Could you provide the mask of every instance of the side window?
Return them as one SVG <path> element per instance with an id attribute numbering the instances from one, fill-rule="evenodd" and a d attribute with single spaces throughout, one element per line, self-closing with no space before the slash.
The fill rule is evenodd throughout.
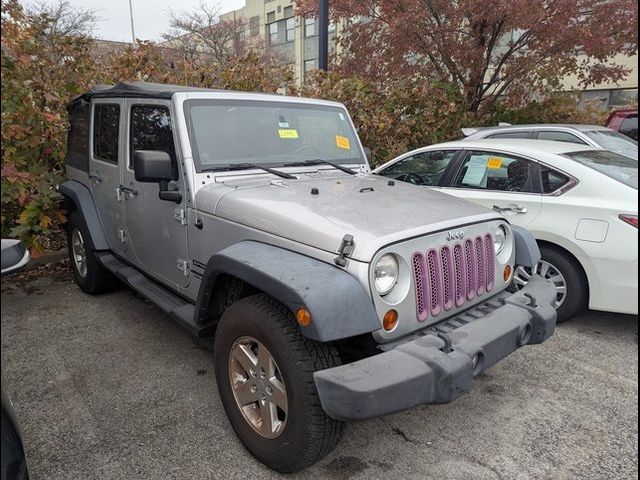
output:
<path id="1" fill-rule="evenodd" d="M 543 193 L 548 194 L 555 192 L 564 186 L 571 181 L 569 177 L 563 174 L 544 165 L 541 165 L 540 168 L 542 183 L 542 187 Z"/>
<path id="2" fill-rule="evenodd" d="M 638 139 L 638 120 L 637 116 L 630 116 L 625 118 L 621 124 L 619 131 L 623 134 L 637 141 Z"/>
<path id="3" fill-rule="evenodd" d="M 69 118 L 69 129 L 67 143 L 67 151 L 66 160 L 67 164 L 85 171 L 89 171 L 89 120 L 90 106 L 88 102 L 82 99 L 77 99 L 70 104 L 68 112 Z"/>
<path id="4" fill-rule="evenodd" d="M 151 150 L 167 152 L 170 156 L 172 161 L 172 167 L 175 180 L 178 176 L 177 163 L 171 123 L 170 113 L 168 107 L 155 105 L 134 105 L 131 109 L 131 116 L 130 167 L 132 167 L 133 157 L 134 150 Z"/>
<path id="5" fill-rule="evenodd" d="M 468 153 L 454 183 L 455 187 L 500 191 L 523 192 L 534 192 L 533 176 L 534 172 L 534 162 L 506 155 L 480 151 L 474 151 Z"/>
<path id="6" fill-rule="evenodd" d="M 419 153 L 408 157 L 380 172 L 381 175 L 410 183 L 429 186 L 438 184 L 442 176 L 456 153 L 457 152 L 456 151 L 435 151 Z"/>
<path id="7" fill-rule="evenodd" d="M 116 104 L 95 104 L 94 110 L 93 154 L 95 158 L 114 163 L 118 163 L 118 148 L 119 134 L 120 112 L 120 106 Z"/>
<path id="8" fill-rule="evenodd" d="M 557 141 L 570 143 L 583 144 L 587 144 L 576 136 L 570 133 L 559 131 L 539 131 L 538 134 L 538 139 L 543 140 Z"/>
<path id="9" fill-rule="evenodd" d="M 514 132 L 508 132 L 496 133 L 488 136 L 485 138 L 496 139 L 527 139 L 531 138 L 531 131 L 516 131 Z"/>

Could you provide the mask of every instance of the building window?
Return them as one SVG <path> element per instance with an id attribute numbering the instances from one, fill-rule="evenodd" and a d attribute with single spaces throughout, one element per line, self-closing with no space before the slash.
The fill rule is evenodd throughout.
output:
<path id="1" fill-rule="evenodd" d="M 304 65 L 304 72 L 305 74 L 318 69 L 318 60 L 316 59 L 312 59 L 308 60 L 305 60 Z"/>
<path id="2" fill-rule="evenodd" d="M 292 17 L 286 20 L 286 42 L 290 42 L 295 41 L 295 19 L 296 18 Z"/>
<path id="3" fill-rule="evenodd" d="M 278 44 L 278 24 L 279 23 L 275 22 L 274 23 L 268 24 L 269 43 L 270 45 L 274 45 Z"/>
<path id="4" fill-rule="evenodd" d="M 284 8 L 284 17 L 286 18 L 293 17 L 293 6 L 288 6 Z"/>
<path id="5" fill-rule="evenodd" d="M 275 11 L 272 11 L 267 13 L 267 23 L 271 23 L 275 22 Z"/>
<path id="6" fill-rule="evenodd" d="M 258 36 L 260 33 L 260 18 L 259 16 L 255 16 L 250 18 L 249 24 L 250 30 L 250 34 L 253 38 L 253 36 Z"/>
<path id="7" fill-rule="evenodd" d="M 317 34 L 316 29 L 316 20 L 312 18 L 308 18 L 306 19 L 305 20 L 305 37 L 311 37 L 316 35 Z"/>

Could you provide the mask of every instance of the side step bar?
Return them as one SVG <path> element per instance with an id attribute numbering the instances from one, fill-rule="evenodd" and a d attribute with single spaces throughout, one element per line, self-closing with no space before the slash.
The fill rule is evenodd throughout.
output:
<path id="1" fill-rule="evenodd" d="M 100 253 L 96 255 L 99 262 L 108 270 L 131 288 L 146 298 L 171 317 L 191 333 L 200 338 L 207 337 L 213 334 L 214 326 L 210 324 L 198 325 L 195 319 L 195 306 L 166 289 L 139 271 L 109 253 Z"/>

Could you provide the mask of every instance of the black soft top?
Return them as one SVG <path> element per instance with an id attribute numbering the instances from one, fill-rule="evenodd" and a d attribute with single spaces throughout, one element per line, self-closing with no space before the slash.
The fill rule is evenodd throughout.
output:
<path id="1" fill-rule="evenodd" d="M 121 82 L 114 85 L 98 85 L 91 87 L 89 91 L 71 100 L 71 103 L 83 100 L 88 102 L 92 98 L 108 98 L 115 97 L 119 98 L 126 97 L 149 98 L 170 99 L 175 93 L 182 92 L 220 92 L 225 90 L 219 90 L 203 88 L 165 84 L 141 82 Z"/>

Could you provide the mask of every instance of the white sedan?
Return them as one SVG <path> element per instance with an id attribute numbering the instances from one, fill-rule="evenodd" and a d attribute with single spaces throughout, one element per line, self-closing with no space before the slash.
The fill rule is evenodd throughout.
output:
<path id="1" fill-rule="evenodd" d="M 503 213 L 510 222 L 529 229 L 539 242 L 542 258 L 535 271 L 556 284 L 558 321 L 565 321 L 587 306 L 592 309 L 633 314 L 638 314 L 638 161 L 606 150 L 595 150 L 591 147 L 562 142 L 535 140 L 468 140 L 439 144 L 409 152 L 375 169 L 373 173 L 423 186 L 430 187 L 483 205 Z M 514 273 L 514 286 L 523 286 L 533 272 L 520 266 Z"/>

